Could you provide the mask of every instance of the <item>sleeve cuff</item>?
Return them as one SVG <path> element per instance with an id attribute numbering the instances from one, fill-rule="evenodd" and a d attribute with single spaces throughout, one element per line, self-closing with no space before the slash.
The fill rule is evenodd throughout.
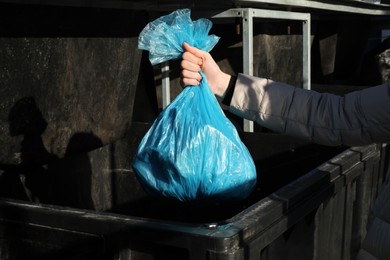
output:
<path id="1" fill-rule="evenodd" d="M 231 101 L 233 96 L 234 91 L 237 79 L 237 77 L 232 75 L 228 85 L 225 96 L 222 101 L 222 104 L 229 106 L 230 106 Z"/>

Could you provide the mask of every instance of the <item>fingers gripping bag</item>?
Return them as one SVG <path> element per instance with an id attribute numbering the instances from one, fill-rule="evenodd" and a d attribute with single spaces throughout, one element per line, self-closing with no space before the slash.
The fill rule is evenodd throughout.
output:
<path id="1" fill-rule="evenodd" d="M 217 202 L 244 199 L 251 193 L 256 183 L 256 170 L 252 158 L 244 144 L 242 143 L 234 126 L 224 114 L 209 86 L 205 75 L 201 72 L 203 78 L 199 86 L 188 86 L 160 113 L 140 143 L 133 164 L 137 177 L 142 185 L 150 194 L 161 197 L 166 197 L 181 201 L 200 202 Z M 189 9 L 181 9 L 151 22 L 144 28 L 139 37 L 139 49 L 149 50 L 149 58 L 153 65 L 164 61 L 180 58 L 183 52 L 182 43 L 186 42 L 193 46 L 206 51 L 210 51 L 220 39 L 216 35 L 208 35 L 212 25 L 208 19 L 191 20 Z"/>

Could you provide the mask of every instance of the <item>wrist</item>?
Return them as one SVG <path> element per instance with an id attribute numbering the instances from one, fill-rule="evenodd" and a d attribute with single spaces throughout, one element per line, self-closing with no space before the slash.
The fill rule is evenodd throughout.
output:
<path id="1" fill-rule="evenodd" d="M 218 82 L 215 89 L 214 93 L 219 100 L 223 100 L 224 96 L 225 97 L 227 89 L 228 88 L 231 77 L 231 75 L 221 72 L 220 76 L 218 78 Z"/>

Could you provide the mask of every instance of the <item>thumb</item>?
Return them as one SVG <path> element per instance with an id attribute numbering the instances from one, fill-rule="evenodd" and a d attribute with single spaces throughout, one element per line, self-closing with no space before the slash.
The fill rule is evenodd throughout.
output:
<path id="1" fill-rule="evenodd" d="M 183 46 L 184 50 L 191 53 L 199 58 L 200 58 L 204 59 L 205 55 L 205 52 L 197 48 L 192 46 L 185 42 L 184 41 Z"/>

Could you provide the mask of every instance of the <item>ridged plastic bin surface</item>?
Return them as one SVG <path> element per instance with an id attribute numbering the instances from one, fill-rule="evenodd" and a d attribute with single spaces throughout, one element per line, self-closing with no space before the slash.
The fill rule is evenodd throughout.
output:
<path id="1" fill-rule="evenodd" d="M 6 259 L 77 259 L 189 259 L 193 260 L 214 259 L 351 259 L 356 252 L 364 235 L 370 206 L 373 202 L 383 177 L 383 158 L 386 148 L 381 146 L 372 145 L 363 147 L 348 149 L 267 196 L 230 218 L 212 223 L 200 223 L 157 219 L 83 210 L 49 205 L 41 205 L 6 199 L 0 200 L 0 224 L 1 258 Z"/>

